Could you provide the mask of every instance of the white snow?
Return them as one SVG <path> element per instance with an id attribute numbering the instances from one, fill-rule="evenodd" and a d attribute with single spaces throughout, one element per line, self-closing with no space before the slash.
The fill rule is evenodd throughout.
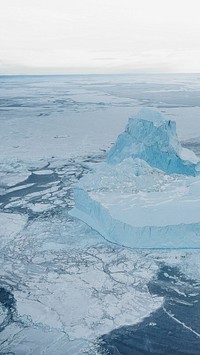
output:
<path id="1" fill-rule="evenodd" d="M 0 160 L 0 185 L 4 187 L 10 187 L 15 185 L 27 179 L 31 174 L 31 173 L 28 169 L 27 165 L 23 162 L 15 159 L 4 159 L 6 158 Z"/>
<path id="2" fill-rule="evenodd" d="M 41 253 L 41 257 L 34 258 L 32 267 L 27 270 L 29 277 L 26 281 L 27 290 L 22 293 L 16 290 L 15 295 L 17 302 L 18 315 L 23 319 L 26 315 L 36 325 L 42 324 L 51 328 L 66 332 L 71 340 L 82 338 L 89 339 L 93 339 L 120 326 L 129 325 L 139 322 L 145 317 L 162 305 L 163 301 L 161 297 L 152 297 L 145 285 L 151 280 L 157 269 L 156 264 L 150 260 L 144 266 L 143 256 L 131 251 L 127 251 L 100 244 L 95 246 L 87 248 L 73 249 L 69 253 L 66 249 L 62 257 L 62 263 L 56 256 L 56 251 L 44 250 L 46 251 Z M 54 267 L 62 266 L 59 276 L 53 269 L 47 271 L 43 275 L 43 269 L 45 264 L 49 265 L 50 261 L 54 261 Z M 27 291 L 31 289 L 31 298 L 30 300 Z M 38 280 L 40 285 L 38 290 Z"/>
<path id="3" fill-rule="evenodd" d="M 46 203 L 27 203 L 26 206 L 27 207 L 33 211 L 34 212 L 42 212 L 52 209 L 54 206 L 50 204 Z"/>
<path id="4" fill-rule="evenodd" d="M 9 213 L 0 213 L 0 237 L 7 237 L 12 236 L 15 234 L 19 233 L 24 226 L 27 220 L 26 216 L 14 213 L 13 214 Z"/>
<path id="5" fill-rule="evenodd" d="M 195 164 L 199 162 L 199 158 L 197 157 L 195 153 L 188 149 L 182 147 L 180 154 L 181 159 L 186 160 L 184 161 L 189 161 Z"/>
<path id="6" fill-rule="evenodd" d="M 53 174 L 53 171 L 51 170 L 40 170 L 36 171 L 33 171 L 34 174 L 39 175 L 49 175 Z"/>
<path id="7" fill-rule="evenodd" d="M 12 240 L 14 236 L 20 233 L 23 229 L 27 221 L 27 217 L 28 216 L 14 213 L 0 213 L 0 249 L 1 249 Z"/>

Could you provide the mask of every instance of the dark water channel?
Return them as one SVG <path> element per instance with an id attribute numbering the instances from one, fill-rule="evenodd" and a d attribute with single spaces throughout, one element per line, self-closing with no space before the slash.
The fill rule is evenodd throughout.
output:
<path id="1" fill-rule="evenodd" d="M 163 307 L 159 309 L 139 324 L 132 326 L 124 327 L 105 335 L 101 338 L 100 353 L 110 355 L 148 355 L 146 354 L 159 355 L 163 354 L 172 355 L 200 355 L 200 349 L 200 284 L 187 278 L 175 267 L 171 267 L 162 265 L 156 279 L 149 283 L 148 288 L 152 295 L 158 295 L 164 297 L 164 303 Z"/>

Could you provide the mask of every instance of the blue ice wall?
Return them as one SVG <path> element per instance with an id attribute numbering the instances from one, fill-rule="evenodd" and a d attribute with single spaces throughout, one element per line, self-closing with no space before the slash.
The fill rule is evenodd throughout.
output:
<path id="1" fill-rule="evenodd" d="M 162 170 L 170 174 L 175 173 L 196 176 L 198 173 L 196 169 L 196 164 L 186 160 L 183 160 L 180 156 L 181 150 L 182 148 L 178 140 L 176 129 L 176 123 L 170 120 L 166 120 L 160 113 L 146 109 L 142 109 L 134 118 L 130 118 L 125 130 L 122 134 L 119 135 L 116 142 L 108 153 L 107 160 L 108 164 L 116 164 L 129 157 L 143 159 L 151 166 Z"/>

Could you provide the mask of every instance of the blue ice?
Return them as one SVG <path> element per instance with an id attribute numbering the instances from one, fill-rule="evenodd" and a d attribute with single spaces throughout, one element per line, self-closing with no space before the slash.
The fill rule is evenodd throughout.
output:
<path id="1" fill-rule="evenodd" d="M 176 129 L 176 123 L 170 120 L 166 120 L 159 112 L 149 110 L 145 108 L 140 111 L 135 117 L 129 119 L 129 121 L 124 132 L 118 136 L 117 140 L 109 152 L 107 158 L 107 162 L 110 164 L 116 164 L 129 157 L 143 159 L 151 166 L 164 171 L 169 174 L 175 173 L 180 174 L 195 176 L 198 174 L 196 163 L 181 158 L 181 154 L 182 148 L 178 140 Z"/>

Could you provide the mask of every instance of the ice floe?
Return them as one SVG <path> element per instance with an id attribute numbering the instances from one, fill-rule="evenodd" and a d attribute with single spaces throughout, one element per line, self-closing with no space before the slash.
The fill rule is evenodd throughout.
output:
<path id="1" fill-rule="evenodd" d="M 12 240 L 14 236 L 21 232 L 25 225 L 27 221 L 27 217 L 28 216 L 15 213 L 0 213 L 0 249 L 1 249 L 10 241 L 10 237 Z"/>

